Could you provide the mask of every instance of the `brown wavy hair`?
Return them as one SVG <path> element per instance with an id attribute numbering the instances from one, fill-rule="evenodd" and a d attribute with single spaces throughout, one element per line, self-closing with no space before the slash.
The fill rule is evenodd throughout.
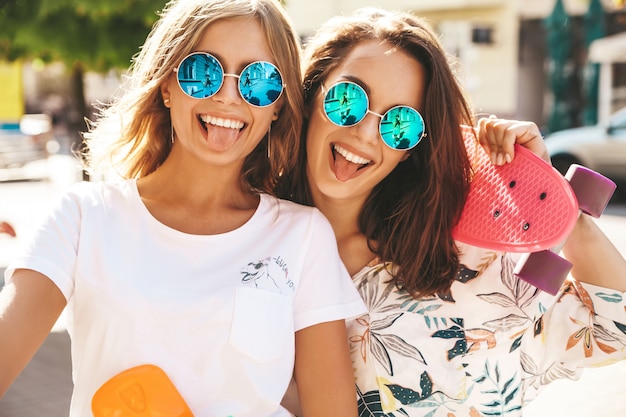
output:
<path id="1" fill-rule="evenodd" d="M 452 230 L 459 218 L 469 190 L 471 168 L 464 145 L 461 125 L 473 125 L 473 117 L 469 104 L 453 70 L 451 59 L 445 52 L 433 30 L 425 21 L 408 13 L 387 11 L 375 8 L 363 8 L 350 15 L 333 18 L 325 24 L 306 42 L 303 59 L 303 78 L 305 94 L 305 107 L 310 111 L 313 100 L 329 72 L 336 68 L 352 49 L 362 42 L 373 40 L 384 41 L 409 54 L 424 66 L 426 76 L 424 96 L 422 100 L 427 137 L 415 148 L 409 151 L 411 155 L 375 187 L 362 208 L 359 219 L 360 230 L 367 237 L 370 248 L 381 260 L 395 264 L 393 279 L 396 285 L 415 296 L 423 296 L 447 292 L 459 268 L 459 252 L 452 235 Z M 277 189 L 280 196 L 311 206 L 312 201 L 306 174 L 306 125 L 301 138 L 300 153 L 297 166 L 282 178 Z"/>
<path id="2" fill-rule="evenodd" d="M 172 130 L 169 109 L 164 106 L 160 88 L 173 74 L 173 70 L 180 62 L 182 58 L 194 51 L 206 28 L 218 20 L 240 17 L 250 17 L 258 20 L 264 32 L 271 52 L 282 74 L 285 85 L 279 118 L 271 125 L 271 151 L 268 159 L 268 134 L 246 159 L 242 171 L 242 182 L 250 189 L 271 192 L 276 179 L 281 172 L 292 168 L 297 153 L 302 122 L 303 106 L 300 66 L 301 45 L 300 39 L 279 0 L 173 0 L 168 2 L 139 52 L 133 59 L 127 79 L 121 90 L 122 94 L 100 110 L 99 118 L 91 124 L 88 132 L 84 134 L 87 147 L 87 168 L 92 175 L 101 176 L 115 175 L 123 178 L 142 177 L 152 172 L 163 163 L 170 151 Z"/>

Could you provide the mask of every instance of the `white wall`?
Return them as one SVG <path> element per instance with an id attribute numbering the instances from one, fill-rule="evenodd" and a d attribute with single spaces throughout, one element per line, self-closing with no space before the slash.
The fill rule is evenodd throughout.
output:
<path id="1" fill-rule="evenodd" d="M 287 0 L 287 10 L 301 36 L 307 36 L 324 21 L 334 15 L 351 12 L 362 6 L 376 6 L 388 9 L 409 10 L 428 19 L 442 36 L 442 41 L 449 52 L 459 56 L 462 72 L 460 77 L 469 93 L 477 112 L 494 113 L 500 116 L 513 117 L 517 103 L 519 26 L 518 3 L 522 0 L 318 0 Z M 472 44 L 471 39 L 471 28 L 476 25 L 485 25 L 493 28 L 494 42 L 489 45 Z"/>
<path id="2" fill-rule="evenodd" d="M 400 10 L 410 10 L 420 13 L 439 11 L 451 11 L 482 7 L 505 6 L 517 9 L 516 4 L 523 0 L 313 0 L 287 0 L 287 10 L 301 34 L 306 34 L 312 31 L 328 18 L 337 14 L 348 13 L 365 6 L 372 6 Z M 530 0 L 537 2 L 544 2 L 552 0 Z"/>

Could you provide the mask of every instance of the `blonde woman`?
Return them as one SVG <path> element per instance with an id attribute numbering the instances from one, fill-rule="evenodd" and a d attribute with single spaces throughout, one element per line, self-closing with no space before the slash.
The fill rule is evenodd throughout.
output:
<path id="1" fill-rule="evenodd" d="M 290 168 L 298 147 L 302 107 L 298 38 L 277 0 L 182 0 L 169 2 L 136 58 L 122 95 L 101 113 L 86 136 L 92 174 L 108 181 L 78 184 L 67 192 L 38 229 L 27 250 L 10 265 L 5 276 L 9 280 L 0 297 L 0 393 L 4 392 L 37 349 L 65 307 L 68 315 L 68 331 L 71 337 L 74 390 L 70 416 L 91 416 L 90 402 L 97 389 L 115 374 L 144 363 L 162 367 L 196 416 L 288 416 L 279 404 L 293 373 L 298 381 L 305 416 L 346 416 L 357 415 L 344 319 L 364 312 L 364 307 L 338 255 L 330 225 L 318 210 L 277 199 L 268 193 L 281 172 Z"/>

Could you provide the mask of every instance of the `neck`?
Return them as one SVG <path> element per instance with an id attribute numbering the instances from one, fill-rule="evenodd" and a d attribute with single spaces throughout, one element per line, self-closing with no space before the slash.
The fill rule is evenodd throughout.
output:
<path id="1" fill-rule="evenodd" d="M 361 234 L 358 225 L 358 218 L 362 205 L 348 200 L 335 200 L 331 198 L 323 197 L 313 198 L 315 206 L 326 216 L 334 230 L 337 240 L 340 241 L 345 237 Z"/>
<path id="2" fill-rule="evenodd" d="M 175 158 L 169 157 L 157 170 L 137 181 L 139 192 L 143 202 L 152 215 L 163 224 L 183 232 L 194 234 L 217 234 L 233 230 L 246 222 L 256 210 L 259 200 L 257 195 L 243 187 L 240 178 L 241 167 L 232 165 L 216 166 L 187 160 L 185 164 L 178 163 Z"/>
<path id="3" fill-rule="evenodd" d="M 241 181 L 241 171 L 243 162 L 235 164 L 213 165 L 188 155 L 182 155 L 183 151 L 175 147 L 165 161 L 152 173 L 143 179 L 144 183 L 154 183 L 165 193 L 174 197 L 187 204 L 193 205 L 197 203 L 212 201 L 217 202 L 221 201 L 225 202 L 240 199 L 244 199 L 252 193 L 244 188 Z"/>
<path id="4" fill-rule="evenodd" d="M 313 192 L 313 197 L 314 205 L 326 216 L 330 223 L 336 236 L 339 253 L 343 262 L 351 275 L 353 275 L 363 268 L 376 256 L 369 248 L 366 236 L 360 230 L 358 224 L 358 220 L 364 201 L 353 199 L 336 199 Z"/>

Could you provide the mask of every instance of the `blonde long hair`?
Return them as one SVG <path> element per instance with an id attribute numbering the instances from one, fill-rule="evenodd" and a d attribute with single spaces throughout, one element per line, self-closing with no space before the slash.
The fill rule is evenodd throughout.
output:
<path id="1" fill-rule="evenodd" d="M 242 180 L 249 188 L 269 192 L 278 175 L 292 167 L 298 151 L 303 109 L 300 68 L 301 47 L 299 38 L 281 4 L 276 0 L 172 0 L 166 4 L 140 51 L 132 60 L 128 75 L 120 90 L 121 94 L 113 99 L 111 104 L 100 109 L 98 116 L 84 136 L 87 147 L 85 156 L 86 168 L 91 175 L 107 176 L 113 173 L 124 178 L 140 178 L 152 172 L 166 159 L 170 151 L 172 130 L 169 109 L 164 106 L 160 88 L 168 79 L 183 57 L 194 51 L 206 28 L 218 20 L 239 17 L 257 18 L 263 29 L 271 52 L 283 76 L 286 86 L 282 97 L 283 103 L 278 120 L 274 122 L 271 132 L 271 155 L 268 159 L 267 140 L 262 140 L 255 150 L 247 157 L 242 170 Z"/>

